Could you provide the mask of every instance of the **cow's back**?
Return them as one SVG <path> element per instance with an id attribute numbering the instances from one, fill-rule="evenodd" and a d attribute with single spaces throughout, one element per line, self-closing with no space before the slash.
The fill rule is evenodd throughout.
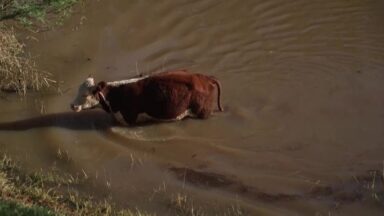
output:
<path id="1" fill-rule="evenodd" d="M 191 91 L 197 91 L 201 93 L 208 92 L 212 91 L 214 87 L 211 77 L 201 74 L 192 73 L 188 72 L 185 70 L 182 70 L 178 71 L 174 71 L 157 74 L 151 77 L 151 79 L 161 81 L 172 83 L 176 83 L 183 84 L 187 86 L 188 86 Z"/>

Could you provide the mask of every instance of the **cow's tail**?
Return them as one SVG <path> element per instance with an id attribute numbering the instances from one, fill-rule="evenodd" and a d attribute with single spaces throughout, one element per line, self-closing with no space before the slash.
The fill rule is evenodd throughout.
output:
<path id="1" fill-rule="evenodd" d="M 217 105 L 219 109 L 219 111 L 223 112 L 224 110 L 221 105 L 221 99 L 220 101 L 221 95 L 221 86 L 220 82 L 214 77 L 212 76 L 210 77 L 214 84 L 216 85 L 217 89 Z"/>

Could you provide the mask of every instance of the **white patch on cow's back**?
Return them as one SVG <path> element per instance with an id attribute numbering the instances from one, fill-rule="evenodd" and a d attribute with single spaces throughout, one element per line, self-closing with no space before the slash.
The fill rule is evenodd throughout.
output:
<path id="1" fill-rule="evenodd" d="M 126 80 L 122 80 L 118 81 L 107 82 L 107 85 L 112 86 L 119 86 L 125 84 L 133 83 L 147 78 L 150 76 L 148 75 L 140 77 L 137 78 L 134 78 Z"/>

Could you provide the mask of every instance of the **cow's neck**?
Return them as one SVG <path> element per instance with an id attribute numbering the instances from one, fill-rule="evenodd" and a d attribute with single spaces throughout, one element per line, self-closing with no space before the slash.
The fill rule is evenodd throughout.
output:
<path id="1" fill-rule="evenodd" d="M 106 98 L 103 92 L 101 91 L 99 91 L 98 94 L 99 98 L 99 102 L 106 108 L 108 112 L 112 113 L 112 111 L 113 113 L 112 108 L 109 101 Z"/>

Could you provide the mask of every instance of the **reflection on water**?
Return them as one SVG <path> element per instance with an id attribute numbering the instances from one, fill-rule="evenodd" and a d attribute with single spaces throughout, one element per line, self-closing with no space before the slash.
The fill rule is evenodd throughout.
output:
<path id="1" fill-rule="evenodd" d="M 108 188 L 88 186 L 84 189 L 103 197 L 107 192 L 120 206 L 137 206 L 157 212 L 168 212 L 167 207 L 161 204 L 168 195 L 186 193 L 199 204 L 215 211 L 237 202 L 249 212 L 270 215 L 283 215 L 327 213 L 381 215 L 384 211 L 370 202 L 361 202 L 362 198 L 347 202 L 338 196 L 338 190 L 350 193 L 339 181 L 349 182 L 352 176 L 364 175 L 369 170 L 382 170 L 384 130 L 383 70 L 384 66 L 384 30 L 382 26 L 384 4 L 380 1 L 317 1 L 296 0 L 292 1 L 272 0 L 226 1 L 212 0 L 200 1 L 103 0 L 91 1 L 63 26 L 53 31 L 34 34 L 39 42 L 25 40 L 42 69 L 52 72 L 65 83 L 66 94 L 42 96 L 48 114 L 40 116 L 32 102 L 16 100 L 0 100 L 0 118 L 2 122 L 17 122 L 0 125 L 1 148 L 27 161 L 32 170 L 55 162 L 58 149 L 67 152 L 72 162 L 64 167 L 74 172 L 84 170 L 94 175 L 96 185 L 108 184 Z M 177 68 L 184 68 L 218 77 L 223 86 L 222 100 L 227 112 L 216 114 L 206 121 L 189 119 L 179 122 L 143 125 L 127 128 L 116 126 L 105 113 L 94 111 L 79 114 L 69 113 L 69 104 L 76 93 L 77 87 L 90 73 L 99 80 L 109 81 L 127 78 L 139 73 L 151 73 Z M 226 187 L 212 187 L 203 181 L 221 181 Z M 190 178 L 183 181 L 181 171 L 184 167 Z"/>

